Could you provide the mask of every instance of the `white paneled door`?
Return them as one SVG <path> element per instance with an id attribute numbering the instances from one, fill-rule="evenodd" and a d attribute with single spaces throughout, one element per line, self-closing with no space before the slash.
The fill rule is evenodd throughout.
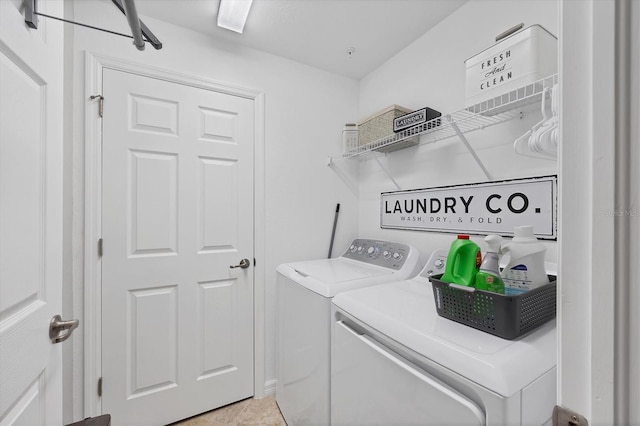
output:
<path id="1" fill-rule="evenodd" d="M 61 344 L 53 344 L 49 336 L 49 323 L 54 315 L 61 314 L 62 304 L 62 105 L 63 35 L 61 23 L 40 21 L 38 29 L 30 29 L 25 24 L 20 1 L 0 1 L 0 425 L 45 425 L 62 424 L 62 377 Z M 54 15 L 63 14 L 62 2 L 41 1 L 39 10 Z"/>
<path id="2" fill-rule="evenodd" d="M 253 248 L 254 210 L 253 206 L 254 100 L 187 85 L 106 68 L 103 72 L 104 115 L 103 122 L 102 230 L 103 246 L 102 271 L 102 332 L 103 412 L 112 414 L 114 424 L 164 424 L 179 420 L 253 395 Z"/>

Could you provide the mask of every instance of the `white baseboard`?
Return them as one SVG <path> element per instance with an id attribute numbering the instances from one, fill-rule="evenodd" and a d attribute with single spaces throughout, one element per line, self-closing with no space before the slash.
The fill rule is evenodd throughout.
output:
<path id="1" fill-rule="evenodd" d="M 275 379 L 265 382 L 264 387 L 264 396 L 270 396 L 275 395 L 277 381 L 278 380 Z"/>

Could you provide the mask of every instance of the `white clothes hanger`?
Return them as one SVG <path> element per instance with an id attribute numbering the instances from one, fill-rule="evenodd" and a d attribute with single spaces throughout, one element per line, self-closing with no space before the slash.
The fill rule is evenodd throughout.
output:
<path id="1" fill-rule="evenodd" d="M 522 155 L 548 159 L 557 158 L 557 128 L 558 124 L 557 109 L 557 83 L 551 90 L 549 107 L 547 101 L 547 95 L 550 90 L 547 86 L 543 90 L 541 98 L 541 106 L 542 120 L 536 124 L 527 132 L 515 140 L 514 145 L 515 152 Z"/>

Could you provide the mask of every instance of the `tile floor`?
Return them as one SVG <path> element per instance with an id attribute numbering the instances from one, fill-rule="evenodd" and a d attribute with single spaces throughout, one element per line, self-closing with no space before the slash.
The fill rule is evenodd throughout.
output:
<path id="1" fill-rule="evenodd" d="M 174 424 L 171 426 L 287 426 L 282 416 L 273 396 L 269 396 L 262 399 L 257 399 L 249 398 L 199 415 Z"/>

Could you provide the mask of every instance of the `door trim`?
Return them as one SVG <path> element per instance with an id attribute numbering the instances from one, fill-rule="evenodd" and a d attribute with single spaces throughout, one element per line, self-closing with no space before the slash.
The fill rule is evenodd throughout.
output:
<path id="1" fill-rule="evenodd" d="M 638 424 L 640 413 L 636 403 L 640 390 L 636 361 L 640 345 L 637 308 L 633 305 L 640 294 L 634 279 L 640 269 L 637 262 L 639 246 L 632 236 L 638 234 L 638 203 L 640 192 L 638 181 L 638 124 L 632 118 L 638 115 L 637 91 L 640 45 L 631 34 L 638 31 L 639 3 L 630 1 L 610 2 L 587 1 L 583 2 L 560 1 L 560 32 L 559 175 L 560 189 L 559 229 L 558 354 L 558 404 L 584 415 L 591 424 Z"/>
<path id="2" fill-rule="evenodd" d="M 102 237 L 100 227 L 101 222 L 102 176 L 101 162 L 102 120 L 99 116 L 99 105 L 97 99 L 90 101 L 90 96 L 102 94 L 102 75 L 105 68 L 111 69 L 246 98 L 253 100 L 255 108 L 254 175 L 254 258 L 260 259 L 254 269 L 254 396 L 261 399 L 265 394 L 265 302 L 264 283 L 266 278 L 264 265 L 265 253 L 265 197 L 264 193 L 265 161 L 265 96 L 263 92 L 231 85 L 107 56 L 85 52 L 85 89 L 84 98 L 87 102 L 85 109 L 85 183 L 84 193 L 85 201 L 84 222 L 84 319 L 84 417 L 102 414 L 101 400 L 97 393 L 98 380 L 101 375 L 101 293 L 101 259 L 98 253 L 98 240 Z"/>

